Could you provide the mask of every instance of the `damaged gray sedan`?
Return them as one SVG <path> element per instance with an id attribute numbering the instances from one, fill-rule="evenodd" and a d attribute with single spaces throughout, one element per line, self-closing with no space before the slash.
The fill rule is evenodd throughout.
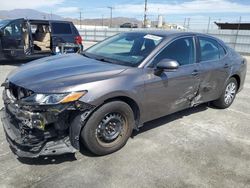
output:
<path id="1" fill-rule="evenodd" d="M 104 155 L 117 151 L 125 145 L 133 130 L 138 129 L 146 122 L 203 103 L 210 102 L 218 108 L 227 108 L 232 104 L 237 93 L 243 88 L 246 72 L 246 60 L 220 40 L 203 34 L 159 31 L 143 31 L 137 32 L 121 33 L 95 45 L 87 50 L 81 55 L 60 55 L 36 60 L 20 67 L 10 74 L 2 85 L 5 89 L 3 93 L 4 108 L 0 113 L 7 139 L 14 153 L 20 157 L 36 157 L 44 155 L 56 155 L 64 153 L 72 153 L 84 146 L 97 155 Z"/>

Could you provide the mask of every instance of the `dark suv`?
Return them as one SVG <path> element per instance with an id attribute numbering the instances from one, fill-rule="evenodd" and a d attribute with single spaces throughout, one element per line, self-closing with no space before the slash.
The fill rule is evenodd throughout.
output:
<path id="1" fill-rule="evenodd" d="M 49 20 L 35 20 L 17 19 L 12 20 L 4 20 L 0 21 L 0 59 L 7 58 L 7 59 L 31 57 L 37 57 L 46 56 L 60 52 L 66 45 L 70 45 L 71 47 L 64 50 L 63 53 L 67 50 L 73 52 L 77 52 L 82 50 L 82 39 L 77 30 L 72 22 L 65 21 Z"/>
<path id="2" fill-rule="evenodd" d="M 94 153 L 98 155 L 108 154 L 117 150 L 124 146 L 131 134 L 133 129 L 139 129 L 145 122 L 188 108 L 211 101 L 214 106 L 221 108 L 227 108 L 232 104 L 237 93 L 243 88 L 246 72 L 246 60 L 220 40 L 203 34 L 195 33 L 156 31 L 143 31 L 139 32 L 121 33 L 95 45 L 87 50 L 82 54 L 69 54 L 41 59 L 32 62 L 22 66 L 8 76 L 3 84 L 4 88 L 3 97 L 5 107 L 2 113 L 3 125 L 9 142 L 17 155 L 24 157 L 36 157 L 40 155 L 51 155 L 72 152 L 80 148 L 81 143 Z"/>

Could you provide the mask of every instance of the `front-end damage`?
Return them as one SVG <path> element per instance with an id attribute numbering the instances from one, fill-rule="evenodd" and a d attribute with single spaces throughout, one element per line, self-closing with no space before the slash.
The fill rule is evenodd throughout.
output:
<path id="1" fill-rule="evenodd" d="M 3 94 L 4 107 L 1 111 L 1 118 L 6 135 L 6 137 L 13 151 L 17 156 L 22 157 L 34 158 L 39 156 L 52 155 L 57 155 L 65 153 L 74 153 L 77 149 L 80 150 L 80 142 L 79 135 L 84 124 L 89 114 L 94 110 L 94 106 L 84 103 L 78 100 L 70 102 L 45 105 L 23 103 L 20 95 L 25 98 L 35 93 L 33 93 L 21 87 L 12 84 L 4 85 L 5 88 Z M 80 120 L 76 118 L 80 116 Z"/>

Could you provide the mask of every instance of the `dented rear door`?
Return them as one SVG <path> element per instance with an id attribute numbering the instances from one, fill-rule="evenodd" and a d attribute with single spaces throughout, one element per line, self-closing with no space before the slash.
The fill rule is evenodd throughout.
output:
<path id="1" fill-rule="evenodd" d="M 210 101 L 219 98 L 223 89 L 225 85 L 225 83 L 230 74 L 231 67 L 231 63 L 225 50 L 217 41 L 211 38 L 205 37 L 198 37 L 198 43 L 200 46 L 200 62 L 198 63 L 200 72 L 199 73 L 200 80 L 199 97 L 197 103 L 201 103 Z"/>

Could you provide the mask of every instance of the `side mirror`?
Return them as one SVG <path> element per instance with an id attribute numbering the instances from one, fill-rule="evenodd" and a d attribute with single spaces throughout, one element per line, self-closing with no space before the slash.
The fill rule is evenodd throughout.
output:
<path id="1" fill-rule="evenodd" d="M 173 70 L 178 69 L 179 65 L 180 64 L 176 61 L 171 59 L 164 59 L 160 61 L 157 65 L 157 69 L 169 70 Z"/>
<path id="2" fill-rule="evenodd" d="M 177 69 L 178 69 L 179 65 L 179 64 L 176 60 L 168 59 L 164 59 L 160 61 L 157 65 L 155 71 L 155 75 L 160 75 L 164 70 L 169 71 L 173 71 Z"/>

